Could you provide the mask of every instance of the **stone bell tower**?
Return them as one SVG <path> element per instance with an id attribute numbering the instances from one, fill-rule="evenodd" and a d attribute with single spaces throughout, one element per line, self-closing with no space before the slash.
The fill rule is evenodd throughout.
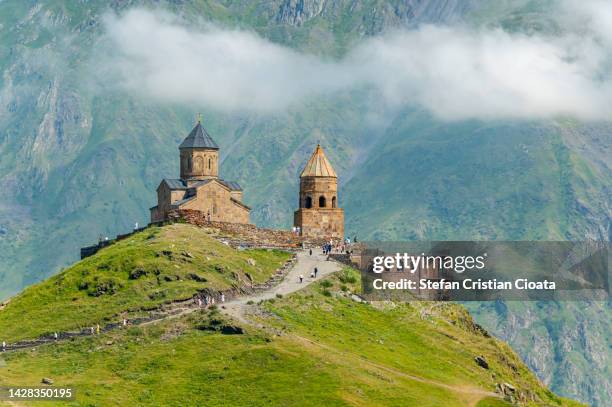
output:
<path id="1" fill-rule="evenodd" d="M 186 182 L 203 180 L 213 178 L 218 178 L 218 170 L 219 148 L 212 138 L 202 126 L 199 119 L 197 124 L 189 134 L 179 146 L 180 156 L 180 178 Z"/>
<path id="2" fill-rule="evenodd" d="M 300 176 L 299 209 L 294 212 L 294 226 L 299 227 L 303 236 L 317 238 L 335 238 L 344 239 L 344 214 L 343 209 L 339 208 L 337 182 L 337 176 L 320 145 L 318 145 L 305 167 Z"/>

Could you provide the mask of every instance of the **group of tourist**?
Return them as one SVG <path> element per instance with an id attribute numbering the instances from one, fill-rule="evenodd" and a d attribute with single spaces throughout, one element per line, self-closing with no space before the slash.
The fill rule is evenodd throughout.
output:
<path id="1" fill-rule="evenodd" d="M 301 228 L 298 226 L 293 226 L 292 229 L 292 233 L 297 236 L 299 236 L 301 232 Z"/>
<path id="2" fill-rule="evenodd" d="M 318 269 L 319 268 L 315 267 L 314 268 L 310 275 L 310 278 L 314 280 L 317 277 L 318 273 Z M 300 283 L 301 283 L 304 281 L 304 277 L 301 273 L 298 278 Z M 310 253 L 312 254 L 312 249 Z"/>
<path id="3" fill-rule="evenodd" d="M 91 326 L 86 332 L 88 331 L 91 335 L 100 334 L 101 330 L 100 324 L 96 324 L 96 326 Z M 5 352 L 7 349 L 7 343 L 3 339 L 2 344 L 2 352 Z M 59 335 L 58 331 L 53 333 L 53 338 L 55 341 L 59 340 Z M 123 319 L 123 326 L 127 326 L 127 319 Z M 82 334 L 84 333 L 82 330 Z"/>
<path id="4" fill-rule="evenodd" d="M 328 255 L 333 252 L 341 254 L 342 253 L 346 253 L 351 254 L 351 239 L 346 237 L 343 241 L 339 241 L 335 242 L 330 240 L 330 241 L 322 245 L 322 250 L 324 255 Z M 354 241 L 356 242 L 356 236 Z"/>

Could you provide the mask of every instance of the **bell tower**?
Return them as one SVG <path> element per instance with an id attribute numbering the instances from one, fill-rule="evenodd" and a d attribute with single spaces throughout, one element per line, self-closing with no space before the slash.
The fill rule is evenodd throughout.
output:
<path id="1" fill-rule="evenodd" d="M 294 226 L 299 227 L 302 236 L 317 238 L 335 238 L 344 239 L 344 211 L 339 207 L 337 181 L 337 176 L 334 170 L 320 145 L 318 145 L 310 158 L 300 176 L 299 209 L 294 212 Z"/>
<path id="2" fill-rule="evenodd" d="M 212 178 L 218 178 L 218 169 L 219 147 L 201 124 L 201 120 L 198 119 L 197 124 L 189 134 L 179 146 L 180 158 L 180 178 L 186 181 L 202 180 Z"/>

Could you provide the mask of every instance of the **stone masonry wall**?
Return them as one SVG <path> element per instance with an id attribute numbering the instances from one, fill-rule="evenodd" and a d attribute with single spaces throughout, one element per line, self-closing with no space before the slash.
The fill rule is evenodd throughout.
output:
<path id="1" fill-rule="evenodd" d="M 196 198 L 182 205 L 181 209 L 201 211 L 205 217 L 210 213 L 212 221 L 220 222 L 241 223 L 250 223 L 249 210 L 237 203 L 231 200 L 231 192 L 214 181 L 198 189 Z"/>
<path id="2" fill-rule="evenodd" d="M 226 240 L 233 246 L 266 247 L 291 248 L 299 248 L 303 246 L 321 246 L 325 241 L 325 239 L 314 239 L 297 235 L 290 231 L 259 228 L 252 224 L 247 224 L 207 221 L 205 214 L 199 211 L 189 210 L 176 210 L 170 212 L 168 219 L 171 221 L 183 221 L 197 226 L 214 228 L 226 235 Z"/>
<path id="3" fill-rule="evenodd" d="M 308 209 L 302 208 L 294 213 L 294 225 L 300 226 L 302 235 L 308 238 L 328 238 L 344 239 L 344 214 L 343 209 L 335 208 L 320 208 Z"/>

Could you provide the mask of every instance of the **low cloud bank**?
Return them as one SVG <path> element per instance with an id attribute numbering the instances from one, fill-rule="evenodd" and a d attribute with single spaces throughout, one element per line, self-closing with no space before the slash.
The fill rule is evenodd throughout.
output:
<path id="1" fill-rule="evenodd" d="M 422 26 L 417 29 L 397 31 L 366 40 L 346 54 L 341 60 L 328 60 L 272 43 L 251 32 L 225 29 L 213 26 L 197 31 L 189 28 L 174 16 L 135 8 L 121 16 L 109 15 L 105 20 L 106 36 L 110 45 L 110 53 L 106 63 L 114 83 L 124 89 L 163 101 L 204 105 L 221 110 L 272 113 L 320 96 L 361 87 L 372 88 L 386 106 L 414 105 L 425 108 L 442 120 L 518 118 L 522 119 L 543 118 L 567 115 L 586 120 L 608 119 L 612 99 L 612 81 L 605 71 L 610 60 L 612 39 L 612 5 L 593 0 L 576 12 L 576 18 L 592 23 L 590 34 L 567 34 L 551 37 L 507 33 L 501 30 L 475 30 L 462 26 Z M 573 10 L 573 3 L 565 2 L 564 10 Z"/>

